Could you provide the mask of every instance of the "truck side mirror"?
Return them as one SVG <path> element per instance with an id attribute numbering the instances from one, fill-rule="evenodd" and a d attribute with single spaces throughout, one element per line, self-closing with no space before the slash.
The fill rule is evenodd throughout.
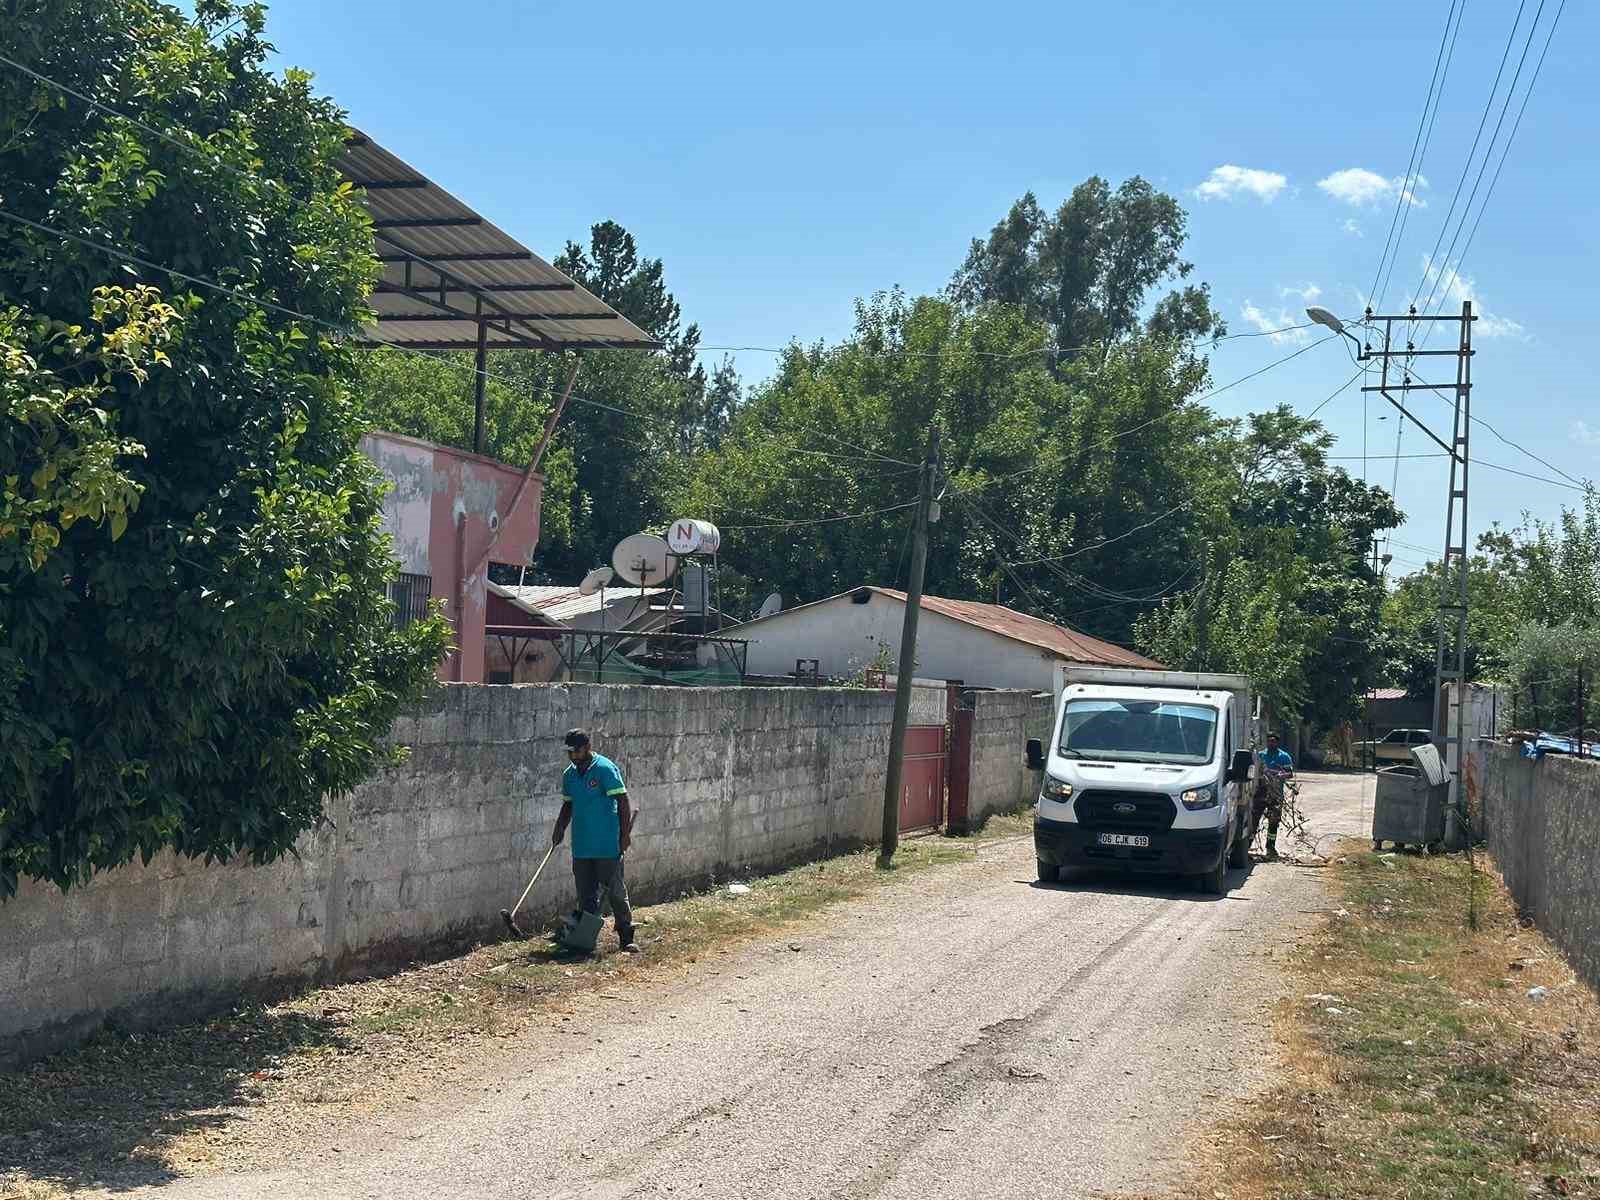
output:
<path id="1" fill-rule="evenodd" d="M 1045 762 L 1041 739 L 1029 739 L 1026 743 L 1026 758 L 1028 769 L 1036 771 L 1041 771 L 1045 769 Z"/>
<path id="2" fill-rule="evenodd" d="M 1232 762 L 1226 776 L 1226 781 L 1232 783 L 1240 783 L 1248 781 L 1253 763 L 1253 757 L 1251 752 L 1247 750 L 1239 750 L 1234 753 Z"/>

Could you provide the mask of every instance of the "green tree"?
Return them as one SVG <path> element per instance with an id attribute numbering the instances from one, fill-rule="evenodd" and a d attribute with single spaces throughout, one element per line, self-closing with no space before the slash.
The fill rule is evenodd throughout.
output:
<path id="1" fill-rule="evenodd" d="M 1600 494 L 1590 487 L 1577 508 L 1564 506 L 1555 521 L 1541 521 L 1525 513 L 1522 523 L 1509 531 L 1495 526 L 1480 536 L 1468 567 L 1468 674 L 1474 680 L 1508 680 L 1530 628 L 1600 628 Z M 1399 580 L 1385 603 L 1384 622 L 1389 654 L 1388 679 L 1420 699 L 1431 695 L 1435 680 L 1439 602 L 1446 593 L 1453 601 L 1460 580 L 1453 567 L 1447 582 L 1443 567 L 1436 563 Z"/>
<path id="2" fill-rule="evenodd" d="M 1018 201 L 985 239 L 974 239 L 966 260 L 951 284 L 951 296 L 966 306 L 998 303 L 1016 306 L 1051 330 L 1055 348 L 1062 350 L 1118 341 L 1142 332 L 1180 341 L 1225 334 L 1225 325 L 1211 305 L 1208 284 L 1185 284 L 1194 267 L 1181 256 L 1187 236 L 1187 216 L 1178 202 L 1135 175 L 1114 191 L 1097 175 L 1078 185 L 1053 215 L 1044 211 L 1031 191 Z M 1155 299 L 1154 290 L 1169 281 L 1179 281 L 1179 288 Z"/>
<path id="3" fill-rule="evenodd" d="M 1281 406 L 1230 425 L 1226 452 L 1215 460 L 1226 480 L 1223 507 L 1209 510 L 1204 579 L 1192 594 L 1177 598 L 1139 623 L 1139 643 L 1160 659 L 1185 668 L 1248 672 L 1277 713 L 1323 730 L 1355 715 L 1361 690 L 1376 680 L 1385 665 L 1381 636 L 1382 589 L 1369 555 L 1375 533 L 1398 525 L 1403 518 L 1388 495 L 1327 464 L 1332 437 L 1320 423 Z M 1240 626 L 1241 619 L 1259 621 L 1257 626 Z"/>
<path id="4" fill-rule="evenodd" d="M 856 332 L 839 346 L 791 347 L 775 375 L 744 401 L 718 453 L 704 452 L 674 495 L 675 508 L 709 516 L 725 527 L 725 559 L 739 563 L 760 587 L 808 600 L 870 581 L 904 587 L 909 508 L 930 425 L 941 425 L 948 486 L 939 522 L 931 529 L 926 586 L 931 595 L 994 600 L 997 583 L 1003 602 L 1125 642 L 1146 598 L 1183 586 L 1215 473 L 1209 461 L 1219 420 L 1188 399 L 1205 384 L 1205 367 L 1168 342 L 1139 338 L 1101 363 L 1073 362 L 1054 374 L 1029 349 L 1040 344 L 1042 327 L 1014 305 L 991 304 L 968 310 L 937 298 L 909 299 L 896 291 L 858 305 Z"/>
<path id="5" fill-rule="evenodd" d="M 1552 626 L 1528 621 L 1517 630 L 1507 663 L 1509 680 L 1516 692 L 1515 714 L 1521 725 L 1576 734 L 1581 710 L 1585 740 L 1593 740 L 1593 729 L 1600 724 L 1600 716 L 1595 710 L 1597 693 L 1596 681 L 1600 676 L 1600 626 L 1568 620 Z"/>
<path id="6" fill-rule="evenodd" d="M 300 72 L 268 73 L 261 7 L 199 0 L 193 19 L 156 0 L 19 0 L 0 27 L 0 51 L 104 106 L 94 107 L 14 70 L 0 68 L 0 179 L 7 212 L 82 240 L 0 220 L 0 779 L 0 896 L 13 893 L 21 876 L 69 887 L 96 871 L 171 847 L 188 856 L 277 858 L 322 817 L 324 796 L 356 786 L 384 756 L 380 741 L 403 703 L 425 686 L 448 638 L 443 622 L 431 619 L 397 633 L 385 588 L 394 563 L 380 529 L 380 478 L 357 448 L 361 424 L 349 391 L 355 356 L 339 333 L 359 328 L 375 272 L 368 219 L 336 169 L 346 127 Z M 162 270 L 108 255 L 94 245 L 115 245 Z M 188 282 L 164 268 L 223 283 L 225 291 Z"/>

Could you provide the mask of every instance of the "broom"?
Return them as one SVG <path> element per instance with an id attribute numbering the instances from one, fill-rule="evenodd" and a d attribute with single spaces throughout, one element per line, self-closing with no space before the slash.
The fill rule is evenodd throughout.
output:
<path id="1" fill-rule="evenodd" d="M 501 910 L 501 916 L 511 936 L 519 940 L 527 940 L 530 935 L 517 925 L 515 915 L 527 898 L 553 853 L 554 845 L 552 845 L 513 908 Z"/>

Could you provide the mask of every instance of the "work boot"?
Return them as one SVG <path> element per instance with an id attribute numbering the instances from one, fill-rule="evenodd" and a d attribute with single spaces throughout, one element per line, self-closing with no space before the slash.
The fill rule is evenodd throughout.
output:
<path id="1" fill-rule="evenodd" d="M 1265 855 L 1266 861 L 1276 861 L 1280 858 L 1275 844 L 1269 844 L 1266 849 Z"/>
<path id="2" fill-rule="evenodd" d="M 634 926 L 618 926 L 617 931 L 621 950 L 626 953 L 639 954 L 639 948 L 636 942 Z"/>

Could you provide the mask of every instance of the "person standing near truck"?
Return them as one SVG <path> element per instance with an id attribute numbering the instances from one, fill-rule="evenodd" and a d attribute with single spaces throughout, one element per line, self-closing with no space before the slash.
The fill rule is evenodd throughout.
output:
<path id="1" fill-rule="evenodd" d="M 1253 841 L 1263 816 L 1267 819 L 1266 859 L 1275 861 L 1278 857 L 1276 841 L 1283 813 L 1284 781 L 1294 775 L 1293 758 L 1282 748 L 1277 733 L 1268 734 L 1266 749 L 1258 754 L 1261 770 L 1258 776 L 1252 801 L 1252 815 L 1251 836 Z"/>
<path id="2" fill-rule="evenodd" d="M 564 736 L 569 760 L 562 779 L 564 801 L 552 835 L 552 845 L 559 845 L 570 825 L 572 832 L 572 860 L 579 912 L 600 915 L 602 891 L 610 902 L 622 951 L 637 953 L 632 913 L 624 880 L 623 858 L 630 844 L 633 815 L 620 767 L 610 759 L 592 752 L 589 735 L 582 729 L 573 729 Z"/>

